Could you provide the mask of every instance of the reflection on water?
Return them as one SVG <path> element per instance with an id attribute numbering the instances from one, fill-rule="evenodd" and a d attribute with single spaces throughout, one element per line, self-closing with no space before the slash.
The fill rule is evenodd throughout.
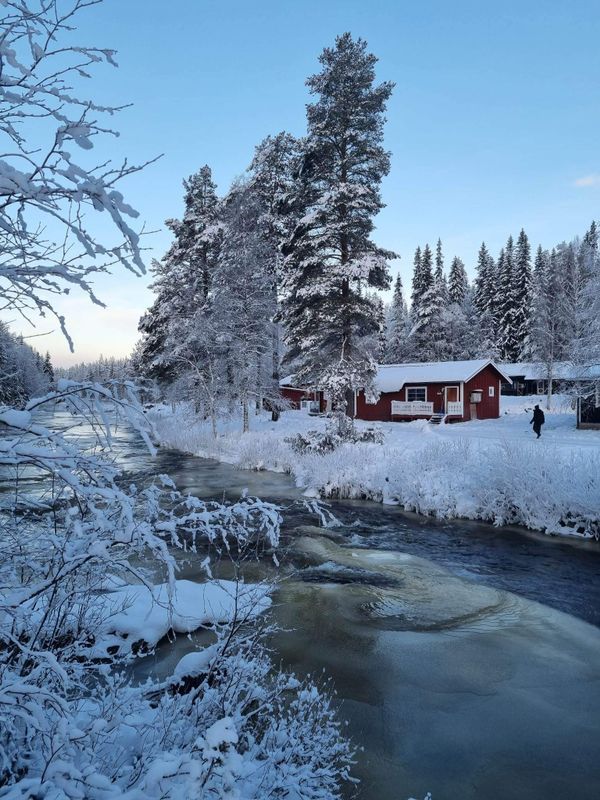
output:
<path id="1" fill-rule="evenodd" d="M 471 522 L 442 523 L 404 513 L 400 509 L 361 502 L 336 502 L 332 507 L 344 526 L 324 531 L 307 511 L 292 503 L 300 496 L 288 475 L 239 471 L 227 465 L 161 449 L 154 460 L 126 429 L 116 439 L 116 456 L 130 478 L 145 482 L 158 473 L 168 473 L 180 487 L 203 497 L 235 499 L 243 489 L 285 505 L 285 538 L 289 551 L 285 568 L 290 576 L 276 592 L 274 613 L 283 630 L 271 642 L 282 662 L 301 673 L 324 671 L 335 679 L 342 714 L 356 743 L 365 747 L 358 755 L 359 797 L 365 800 L 397 800 L 431 791 L 435 800 L 597 800 L 600 796 L 600 555 L 597 544 L 572 543 Z M 135 677 L 170 674 L 179 659 L 211 634 L 180 638 L 135 663 Z M 181 578 L 200 574 L 188 553 Z M 272 567 L 257 563 L 249 579 L 260 577 Z"/>

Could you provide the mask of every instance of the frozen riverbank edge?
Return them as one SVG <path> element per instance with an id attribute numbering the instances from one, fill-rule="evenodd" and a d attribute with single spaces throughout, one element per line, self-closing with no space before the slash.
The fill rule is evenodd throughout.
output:
<path id="1" fill-rule="evenodd" d="M 498 525 L 518 525 L 549 534 L 587 538 L 600 537 L 600 431 L 576 431 L 574 417 L 560 398 L 556 398 L 555 413 L 546 413 L 547 422 L 541 441 L 532 437 L 528 412 L 537 398 L 503 398 L 503 413 L 500 419 L 434 427 L 420 420 L 412 423 L 355 423 L 360 427 L 378 427 L 386 436 L 383 444 L 346 444 L 325 455 L 295 453 L 287 439 L 300 432 L 324 428 L 326 419 L 288 410 L 276 424 L 264 413 L 251 418 L 252 431 L 241 435 L 239 419 L 222 420 L 215 439 L 209 424 L 197 417 L 188 404 L 155 407 L 150 413 L 160 445 L 231 464 L 238 468 L 289 473 L 306 496 L 342 499 L 364 499 L 399 505 L 405 510 L 439 518 L 481 520 Z"/>

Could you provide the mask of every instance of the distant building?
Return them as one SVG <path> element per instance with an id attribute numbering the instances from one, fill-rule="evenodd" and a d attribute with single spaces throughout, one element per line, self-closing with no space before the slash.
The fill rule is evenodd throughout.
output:
<path id="1" fill-rule="evenodd" d="M 565 392 L 571 395 L 577 411 L 577 428 L 600 428 L 600 365 L 575 365 L 569 362 L 555 362 L 552 366 L 552 393 Z M 515 395 L 544 394 L 548 393 L 548 368 L 542 363 L 517 363 L 511 364 L 503 363 L 498 366 L 512 379 L 512 384 L 502 384 L 502 393 Z"/>
<path id="2" fill-rule="evenodd" d="M 600 429 L 600 380 L 597 380 L 593 386 L 589 386 L 587 391 L 582 390 L 577 399 L 577 427 L 583 429 Z"/>
<path id="3" fill-rule="evenodd" d="M 546 394 L 548 390 L 548 368 L 544 363 L 526 362 L 498 364 L 502 371 L 512 379 L 512 384 L 503 384 L 502 393 L 512 395 Z M 577 366 L 569 362 L 557 361 L 552 366 L 552 393 L 556 392 L 574 389 L 580 384 L 585 383 L 594 378 L 600 378 L 600 369 L 595 370 L 591 367 Z"/>

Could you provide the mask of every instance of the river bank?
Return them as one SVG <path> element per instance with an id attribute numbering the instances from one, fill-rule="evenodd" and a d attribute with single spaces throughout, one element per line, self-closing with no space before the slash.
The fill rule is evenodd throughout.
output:
<path id="1" fill-rule="evenodd" d="M 275 659 L 300 675 L 318 675 L 335 686 L 340 718 L 348 721 L 347 732 L 359 749 L 354 773 L 362 782 L 343 796 L 349 800 L 395 800 L 409 796 L 422 798 L 429 789 L 435 800 L 522 800 L 565 800 L 575 792 L 584 800 L 596 800 L 600 708 L 596 688 L 600 653 L 600 559 L 597 543 L 548 537 L 511 528 L 496 528 L 477 522 L 447 522 L 404 512 L 400 507 L 359 500 L 333 500 L 329 508 L 341 523 L 325 529 L 307 509 L 291 475 L 266 471 L 243 471 L 221 461 L 203 459 L 162 447 L 153 459 L 139 442 L 124 442 L 123 462 L 141 480 L 144 474 L 169 473 L 179 488 L 204 497 L 234 497 L 246 486 L 260 497 L 277 500 L 283 515 L 282 581 L 273 596 L 271 615 L 280 629 L 269 642 Z M 135 663 L 135 677 L 166 676 L 194 644 L 186 636 L 180 636 Z M 177 577 L 193 580 L 196 564 L 192 553 Z M 252 581 L 274 566 L 263 561 L 255 563 Z"/>
<path id="2" fill-rule="evenodd" d="M 497 528 L 477 522 L 449 522 L 404 512 L 399 506 L 354 499 L 331 501 L 329 510 L 339 521 L 325 528 L 306 505 L 291 473 L 241 470 L 222 461 L 202 459 L 164 446 L 153 456 L 131 429 L 123 425 L 113 439 L 113 453 L 125 479 L 144 487 L 162 473 L 170 475 L 179 489 L 205 499 L 237 500 L 243 490 L 278 504 L 283 518 L 280 568 L 268 557 L 245 564 L 245 580 L 255 582 L 279 572 L 282 579 L 273 594 L 269 615 L 278 628 L 269 641 L 273 662 L 336 689 L 335 707 L 358 751 L 352 773 L 362 781 L 343 795 L 346 800 L 393 800 L 432 792 L 433 800 L 522 800 L 566 799 L 575 792 L 583 800 L 596 800 L 600 707 L 596 690 L 600 657 L 600 552 L 596 542 L 548 537 L 511 528 Z M 195 633 L 162 639 L 154 652 L 134 659 L 129 674 L 137 682 L 170 680 L 183 657 L 195 661 L 211 642 Z M 178 557 L 178 580 L 203 581 L 202 554 L 189 551 Z M 214 564 L 216 578 L 228 581 L 227 561 Z"/>
<path id="3" fill-rule="evenodd" d="M 156 407 L 150 414 L 161 445 L 251 470 L 267 470 L 292 474 L 296 486 L 307 496 L 344 499 L 369 499 L 441 519 L 466 519 L 487 521 L 497 525 L 517 525 L 549 534 L 597 539 L 600 534 L 600 432 L 575 430 L 573 415 L 557 397 L 555 413 L 549 413 L 541 441 L 532 438 L 528 412 L 537 398 L 503 398 L 503 413 L 500 419 L 434 427 L 423 421 L 404 424 L 379 422 L 375 427 L 382 433 L 383 443 L 344 444 L 328 454 L 296 453 L 289 439 L 310 430 L 324 430 L 328 420 L 288 410 L 276 424 L 265 413 L 252 417 L 250 433 L 240 434 L 239 419 L 220 420 L 216 439 L 207 423 L 198 418 L 187 404 Z M 357 420 L 358 429 L 374 426 Z"/>

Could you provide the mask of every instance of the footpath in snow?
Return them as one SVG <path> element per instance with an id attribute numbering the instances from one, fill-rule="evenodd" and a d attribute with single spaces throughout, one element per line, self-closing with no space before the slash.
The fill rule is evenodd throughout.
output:
<path id="1" fill-rule="evenodd" d="M 297 484 L 309 496 L 370 499 L 400 505 L 408 510 L 441 518 L 465 518 L 486 520 L 498 525 L 516 524 L 548 533 L 589 537 L 600 536 L 600 431 L 577 430 L 568 398 L 556 396 L 552 413 L 544 409 L 546 420 L 540 441 L 536 439 L 529 424 L 533 405 L 545 398 L 529 397 L 503 397 L 501 419 L 432 426 L 421 420 L 410 423 L 355 423 L 359 429 L 374 427 L 383 432 L 384 443 L 345 444 L 327 454 L 295 453 L 288 440 L 298 433 L 325 429 L 327 419 L 289 410 L 274 424 L 267 413 L 251 417 L 251 432 L 242 435 L 240 419 L 221 420 L 215 440 L 208 423 L 195 416 L 188 405 L 156 408 L 151 414 L 161 445 L 230 463 L 242 469 L 263 469 L 291 473 Z"/>

